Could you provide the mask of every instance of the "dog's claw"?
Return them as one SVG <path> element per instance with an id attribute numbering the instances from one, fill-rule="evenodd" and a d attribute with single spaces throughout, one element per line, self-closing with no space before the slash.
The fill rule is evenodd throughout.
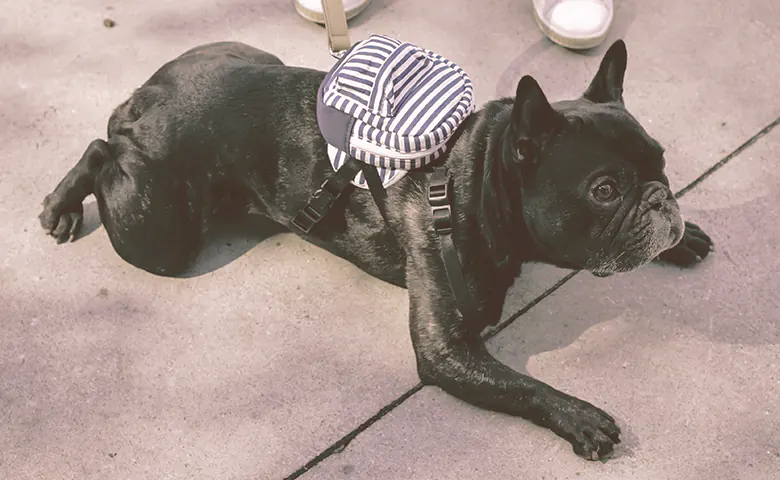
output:
<path id="1" fill-rule="evenodd" d="M 69 235 L 68 240 L 71 242 L 75 240 L 76 236 L 80 229 L 83 221 L 83 214 L 70 214 L 74 215 L 72 219 L 72 223 L 71 227 L 69 231 Z"/>

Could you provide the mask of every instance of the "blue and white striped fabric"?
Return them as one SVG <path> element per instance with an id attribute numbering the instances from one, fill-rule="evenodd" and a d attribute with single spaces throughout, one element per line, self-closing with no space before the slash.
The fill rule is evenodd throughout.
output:
<path id="1" fill-rule="evenodd" d="M 321 100 L 325 107 L 351 117 L 346 131 L 333 136 L 346 140 L 340 150 L 329 141 L 329 156 L 335 170 L 346 161 L 348 155 L 376 167 L 386 188 L 406 176 L 407 171 L 422 167 L 439 157 L 446 149 L 446 143 L 460 125 L 475 109 L 472 83 L 468 76 L 460 67 L 436 53 L 381 35 L 373 35 L 368 39 L 354 45 L 332 69 L 321 88 Z M 359 187 L 368 188 L 361 172 L 352 183 Z"/>

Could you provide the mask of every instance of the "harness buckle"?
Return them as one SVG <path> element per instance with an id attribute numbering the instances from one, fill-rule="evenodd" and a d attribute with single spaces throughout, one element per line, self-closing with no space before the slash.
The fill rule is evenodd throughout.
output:
<path id="1" fill-rule="evenodd" d="M 428 192 L 428 198 L 432 213 L 434 229 L 439 234 L 444 235 L 452 233 L 452 216 L 450 202 L 449 177 L 445 168 L 436 168 L 429 181 Z"/>
<path id="2" fill-rule="evenodd" d="M 327 214 L 334 198 L 332 194 L 323 188 L 325 184 L 314 192 L 307 203 L 293 219 L 291 223 L 298 228 L 304 233 L 309 233 L 312 228 Z"/>
<path id="3" fill-rule="evenodd" d="M 428 189 L 428 195 L 429 205 L 433 207 L 443 206 L 449 204 L 449 185 L 446 177 L 443 179 L 438 179 L 436 174 L 434 174 L 430 181 Z"/>
<path id="4" fill-rule="evenodd" d="M 434 229 L 439 235 L 450 234 L 452 231 L 452 223 L 451 208 L 449 204 L 441 206 L 433 206 L 432 211 Z"/>

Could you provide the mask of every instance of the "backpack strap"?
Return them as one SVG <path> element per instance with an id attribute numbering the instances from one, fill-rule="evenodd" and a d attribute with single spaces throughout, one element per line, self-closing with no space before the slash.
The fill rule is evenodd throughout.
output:
<path id="1" fill-rule="evenodd" d="M 458 308 L 464 318 L 475 318 L 479 312 L 471 295 L 462 271 L 459 257 L 452 238 L 452 214 L 450 202 L 450 178 L 447 168 L 440 166 L 436 166 L 429 182 L 428 195 L 429 204 L 432 212 L 434 228 L 439 237 L 441 245 L 441 254 L 443 258 L 446 273 Z"/>
<path id="2" fill-rule="evenodd" d="M 362 171 L 365 177 L 374 200 L 385 222 L 389 222 L 386 210 L 386 193 L 376 168 L 349 156 L 346 162 L 313 193 L 307 203 L 292 220 L 291 224 L 302 232 L 307 233 L 323 218 L 327 215 L 332 205 L 341 194 L 358 172 Z"/>
<path id="3" fill-rule="evenodd" d="M 366 163 L 360 162 L 363 163 L 362 170 L 375 203 L 377 206 L 386 224 L 389 222 L 386 210 L 386 191 L 383 185 L 376 168 Z"/>
<path id="4" fill-rule="evenodd" d="M 319 189 L 314 192 L 307 203 L 292 220 L 291 224 L 305 234 L 309 233 L 312 228 L 328 213 L 333 203 L 341 194 L 355 176 L 363 167 L 364 163 L 357 160 L 350 156 L 344 164 L 330 177 L 323 182 Z"/>

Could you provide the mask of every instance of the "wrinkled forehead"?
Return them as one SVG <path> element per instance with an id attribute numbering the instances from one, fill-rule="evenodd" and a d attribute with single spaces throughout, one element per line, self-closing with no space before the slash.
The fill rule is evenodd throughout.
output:
<path id="1" fill-rule="evenodd" d="M 561 141 L 570 145 L 559 145 L 577 151 L 582 162 L 586 150 L 594 156 L 593 161 L 603 161 L 610 157 L 623 162 L 628 162 L 635 167 L 641 176 L 653 177 L 663 172 L 664 165 L 664 150 L 658 142 L 650 136 L 631 114 L 618 104 L 595 104 L 585 101 L 566 101 L 553 104 L 554 108 L 565 116 L 567 122 L 566 133 L 560 137 Z"/>

